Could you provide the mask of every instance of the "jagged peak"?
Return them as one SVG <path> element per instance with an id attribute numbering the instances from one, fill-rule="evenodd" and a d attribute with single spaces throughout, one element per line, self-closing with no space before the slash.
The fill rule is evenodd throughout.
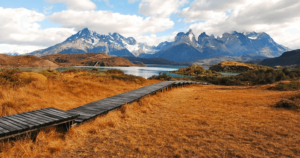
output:
<path id="1" fill-rule="evenodd" d="M 186 35 L 193 34 L 193 33 L 192 29 L 188 29 L 190 30 L 186 33 Z"/>
<path id="2" fill-rule="evenodd" d="M 200 38 L 209 37 L 205 32 L 202 32 L 199 36 Z"/>

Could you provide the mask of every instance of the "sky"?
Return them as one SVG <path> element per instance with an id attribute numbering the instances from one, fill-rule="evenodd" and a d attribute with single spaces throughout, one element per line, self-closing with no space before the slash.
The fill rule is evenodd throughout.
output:
<path id="1" fill-rule="evenodd" d="M 269 34 L 276 42 L 292 49 L 300 49 L 300 0 L 25 0 L 0 0 L 0 53 L 16 52 L 23 53 L 33 52 L 32 51 L 49 47 L 64 41 L 73 34 L 84 28 L 88 28 L 101 34 L 107 34 L 116 32 L 126 37 L 133 37 L 139 42 L 143 42 L 155 46 L 164 41 L 173 41 L 178 32 L 185 32 L 191 29 L 197 38 L 203 31 L 210 35 L 220 36 L 226 32 L 236 31 L 241 32 L 248 31 L 265 32 Z"/>

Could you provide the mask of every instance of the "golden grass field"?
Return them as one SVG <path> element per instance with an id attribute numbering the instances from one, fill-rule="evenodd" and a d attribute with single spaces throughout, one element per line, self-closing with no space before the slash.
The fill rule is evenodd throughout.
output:
<path id="1" fill-rule="evenodd" d="M 242 86 L 218 86 L 196 85 L 182 88 L 177 88 L 161 93 L 147 97 L 137 102 L 123 106 L 119 109 L 73 128 L 64 134 L 51 129 L 47 129 L 39 133 L 36 143 L 28 139 L 1 144 L 0 157 L 126 157 L 300 157 L 300 115 L 299 111 L 274 108 L 275 104 L 283 98 L 289 98 L 297 94 L 297 91 L 269 91 L 267 86 L 246 87 Z M 2 105 L 2 115 L 48 107 L 53 107 L 64 110 L 70 109 L 87 103 L 120 93 L 158 82 L 149 80 L 143 83 L 108 80 L 104 78 L 85 79 L 81 77 L 74 78 L 74 74 L 65 74 L 62 80 L 48 80 L 44 82 L 37 81 L 17 90 L 3 89 L 0 95 L 0 105 Z"/>

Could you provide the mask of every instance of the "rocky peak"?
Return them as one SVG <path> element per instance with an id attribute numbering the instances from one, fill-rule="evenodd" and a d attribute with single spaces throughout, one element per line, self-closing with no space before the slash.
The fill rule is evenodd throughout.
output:
<path id="1" fill-rule="evenodd" d="M 204 32 L 202 32 L 199 36 L 199 38 L 201 38 L 210 37 Z"/>

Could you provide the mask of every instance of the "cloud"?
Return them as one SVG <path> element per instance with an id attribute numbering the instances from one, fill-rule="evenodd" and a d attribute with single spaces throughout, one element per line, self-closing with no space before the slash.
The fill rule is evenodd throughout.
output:
<path id="1" fill-rule="evenodd" d="M 91 10 L 96 9 L 97 6 L 90 0 L 47 0 L 48 2 L 55 3 L 65 3 L 67 5 L 67 9 L 72 10 Z"/>
<path id="2" fill-rule="evenodd" d="M 77 31 L 87 27 L 101 34 L 106 34 L 110 32 L 117 32 L 125 36 L 133 36 L 133 37 L 148 33 L 155 33 L 159 32 L 164 31 L 173 27 L 174 24 L 175 23 L 168 18 L 158 17 L 148 17 L 144 18 L 136 15 L 125 15 L 108 11 L 80 11 L 66 10 L 68 11 L 57 12 L 48 17 L 53 22 L 62 24 L 63 27 L 70 28 L 75 28 Z"/>
<path id="3" fill-rule="evenodd" d="M 179 7 L 184 5 L 184 4 L 188 2 L 187 0 L 148 0 L 141 0 L 141 2 L 139 5 L 139 12 L 147 16 L 153 16 L 164 17 L 168 17 L 172 14 L 178 12 Z"/>
<path id="4" fill-rule="evenodd" d="M 176 36 L 178 32 L 173 32 L 171 36 L 163 36 L 159 37 L 155 34 L 148 35 L 144 36 L 138 36 L 134 38 L 140 43 L 146 43 L 150 46 L 157 46 L 159 43 L 167 41 L 174 41 L 175 37 Z"/>
<path id="5" fill-rule="evenodd" d="M 0 44 L 0 54 L 7 53 L 14 53 L 16 52 L 20 54 L 24 54 L 32 52 L 36 50 L 42 49 L 46 48 L 43 46 L 27 45 L 23 45 L 7 44 Z"/>
<path id="6" fill-rule="evenodd" d="M 45 20 L 46 16 L 44 14 L 22 8 L 13 9 L 0 7 L 0 19 L 1 23 L 0 24 L 0 35 L 1 33 L 0 43 L 3 44 L 18 45 L 37 46 L 39 47 L 53 45 L 58 43 L 56 42 L 61 42 L 74 33 L 73 29 L 58 28 L 54 28 L 46 29 L 42 30 L 38 22 Z"/>
<path id="7" fill-rule="evenodd" d="M 53 8 L 53 6 L 48 6 L 50 7 L 44 7 L 43 13 L 46 14 L 50 14 Z"/>
<path id="8" fill-rule="evenodd" d="M 300 1 L 296 0 L 261 0 L 257 1 L 247 0 L 231 0 L 227 1 L 207 0 L 196 0 L 188 7 L 183 9 L 178 15 L 184 17 L 186 22 L 195 22 L 189 26 L 196 34 L 200 34 L 202 32 L 206 32 L 210 34 L 220 35 L 225 32 L 236 31 L 249 31 L 266 32 L 277 42 L 293 49 L 300 48 L 299 42 L 300 36 L 300 27 L 300 12 L 298 11 L 300 7 Z"/>
<path id="9" fill-rule="evenodd" d="M 134 3 L 140 1 L 138 0 L 128 0 L 129 3 Z"/>

